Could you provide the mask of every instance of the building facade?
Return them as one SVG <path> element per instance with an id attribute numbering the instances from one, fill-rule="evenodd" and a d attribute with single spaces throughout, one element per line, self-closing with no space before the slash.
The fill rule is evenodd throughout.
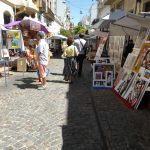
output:
<path id="1" fill-rule="evenodd" d="M 97 2 L 95 3 L 90 7 L 89 12 L 89 23 L 92 24 L 93 20 L 97 18 L 98 14 L 97 12 L 98 10 L 97 5 L 98 7 L 98 3 Z"/>
<path id="2" fill-rule="evenodd" d="M 125 10 L 127 12 L 136 13 L 134 14 L 139 14 L 141 12 L 150 12 L 150 0 L 129 0 L 131 1 L 127 0 L 104 0 L 103 4 L 104 3 L 106 5 L 111 5 L 111 11 L 116 11 L 114 10 L 120 9 Z"/>
<path id="3" fill-rule="evenodd" d="M 101 19 L 110 13 L 110 5 L 106 5 L 104 4 L 104 0 L 99 0 L 98 3 L 97 11 L 98 13 L 97 18 Z"/>

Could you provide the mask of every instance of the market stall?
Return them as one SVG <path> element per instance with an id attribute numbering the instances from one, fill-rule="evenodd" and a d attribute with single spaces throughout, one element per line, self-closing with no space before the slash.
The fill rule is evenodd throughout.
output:
<path id="1" fill-rule="evenodd" d="M 131 14 L 130 13 L 127 17 L 126 15 L 126 20 L 127 22 L 127 18 L 135 24 L 137 24 L 138 25 L 136 27 L 140 27 L 139 31 L 140 30 L 133 49 L 133 52 L 129 54 L 125 62 L 124 66 L 120 70 L 116 80 L 114 84 L 114 91 L 119 97 L 128 107 L 138 109 L 142 101 L 143 102 L 150 103 L 148 97 L 146 99 L 145 93 L 149 95 L 150 89 L 149 91 L 150 85 L 150 56 L 150 29 L 149 30 L 150 23 L 150 18 L 146 17 L 145 19 L 144 17 Z M 122 27 L 126 29 L 130 28 L 129 31 L 133 30 L 133 29 L 129 27 L 130 23 L 129 21 L 126 28 L 124 23 Z M 143 98 L 144 95 L 144 100 Z"/>
<path id="2" fill-rule="evenodd" d="M 27 17 L 23 17 L 25 18 L 21 21 L 15 21 L 5 25 L 4 26 L 8 28 L 13 28 L 17 27 L 18 28 L 22 31 L 23 35 L 23 39 L 25 47 L 24 50 L 25 48 L 25 54 L 22 54 L 26 56 L 26 60 L 23 60 L 24 64 L 25 62 L 26 64 L 23 70 L 30 70 L 28 69 L 35 70 L 36 68 L 36 51 L 37 39 L 36 41 L 37 36 L 36 36 L 38 31 L 43 31 L 47 34 L 49 32 L 47 27 L 41 23 L 41 22 L 34 19 Z M 20 70 L 19 68 L 18 71 Z"/>

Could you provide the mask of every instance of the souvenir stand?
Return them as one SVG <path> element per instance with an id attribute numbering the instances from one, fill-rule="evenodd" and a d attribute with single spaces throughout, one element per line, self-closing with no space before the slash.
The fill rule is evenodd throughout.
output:
<path id="1" fill-rule="evenodd" d="M 5 76 L 9 75 L 9 66 L 10 68 L 9 64 L 11 64 L 15 61 L 11 59 L 9 50 L 13 50 L 15 51 L 16 49 L 22 51 L 23 49 L 23 42 L 22 35 L 20 30 L 9 30 L 4 28 L 0 30 L 1 34 L 0 32 L 0 62 L 3 66 L 4 67 L 5 83 L 6 87 L 7 85 L 7 77 Z"/>
<path id="2" fill-rule="evenodd" d="M 133 52 L 129 54 L 125 62 L 124 66 L 120 70 L 116 80 L 114 84 L 114 91 L 125 104 L 130 108 L 138 109 L 142 101 L 150 101 L 150 99 L 143 99 L 145 92 L 149 93 L 150 91 L 149 89 L 150 85 L 150 31 L 149 26 L 150 18 L 144 18 L 140 16 L 135 16 L 129 15 L 131 16 L 128 16 L 130 20 L 132 19 L 141 26 L 135 45 L 133 49 Z M 129 21 L 128 24 L 130 24 Z"/>
<path id="3" fill-rule="evenodd" d="M 22 59 L 23 61 L 24 66 L 22 66 L 23 68 L 16 69 L 19 71 L 22 70 L 26 71 L 28 68 L 32 68 L 30 69 L 35 70 L 35 66 L 36 66 L 35 62 L 36 56 L 36 50 L 35 50 L 37 42 L 36 43 L 37 36 L 36 36 L 38 31 L 43 31 L 47 34 L 48 33 L 48 29 L 40 22 L 36 20 L 29 17 L 25 17 L 22 21 L 16 21 L 5 25 L 5 27 L 13 27 L 17 25 L 22 32 L 23 34 L 23 38 L 25 47 L 26 59 Z M 31 56 L 33 57 L 30 57 Z"/>

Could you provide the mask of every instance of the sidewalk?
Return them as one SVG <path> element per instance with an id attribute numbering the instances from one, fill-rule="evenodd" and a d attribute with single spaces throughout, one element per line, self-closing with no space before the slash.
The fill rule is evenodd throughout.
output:
<path id="1" fill-rule="evenodd" d="M 36 73 L 32 72 L 25 73 L 23 78 L 22 73 L 15 73 L 8 79 L 8 87 L 4 89 L 4 84 L 0 78 L 0 149 L 9 150 L 84 150 L 150 150 L 150 114 L 148 110 L 130 110 L 121 102 L 119 100 L 111 90 L 96 90 L 92 88 L 92 74 L 89 62 L 85 62 L 84 73 L 81 78 L 77 78 L 73 84 L 69 84 L 63 81 L 62 71 L 63 69 L 63 59 L 53 59 L 49 67 L 51 73 L 47 79 L 47 89 L 44 91 L 37 90 L 37 87 L 35 83 Z"/>

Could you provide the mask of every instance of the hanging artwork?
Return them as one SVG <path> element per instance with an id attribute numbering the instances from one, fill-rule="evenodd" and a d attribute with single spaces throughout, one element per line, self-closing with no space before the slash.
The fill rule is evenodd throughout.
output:
<path id="1" fill-rule="evenodd" d="M 16 31 L 10 30 L 11 31 L 7 31 L 7 37 L 10 37 L 8 38 L 7 39 L 7 48 L 10 49 L 14 49 L 21 48 L 21 40 L 20 33 L 21 35 L 20 31 Z"/>
<path id="2" fill-rule="evenodd" d="M 14 33 L 14 39 L 20 39 L 20 32 L 16 31 Z"/>

